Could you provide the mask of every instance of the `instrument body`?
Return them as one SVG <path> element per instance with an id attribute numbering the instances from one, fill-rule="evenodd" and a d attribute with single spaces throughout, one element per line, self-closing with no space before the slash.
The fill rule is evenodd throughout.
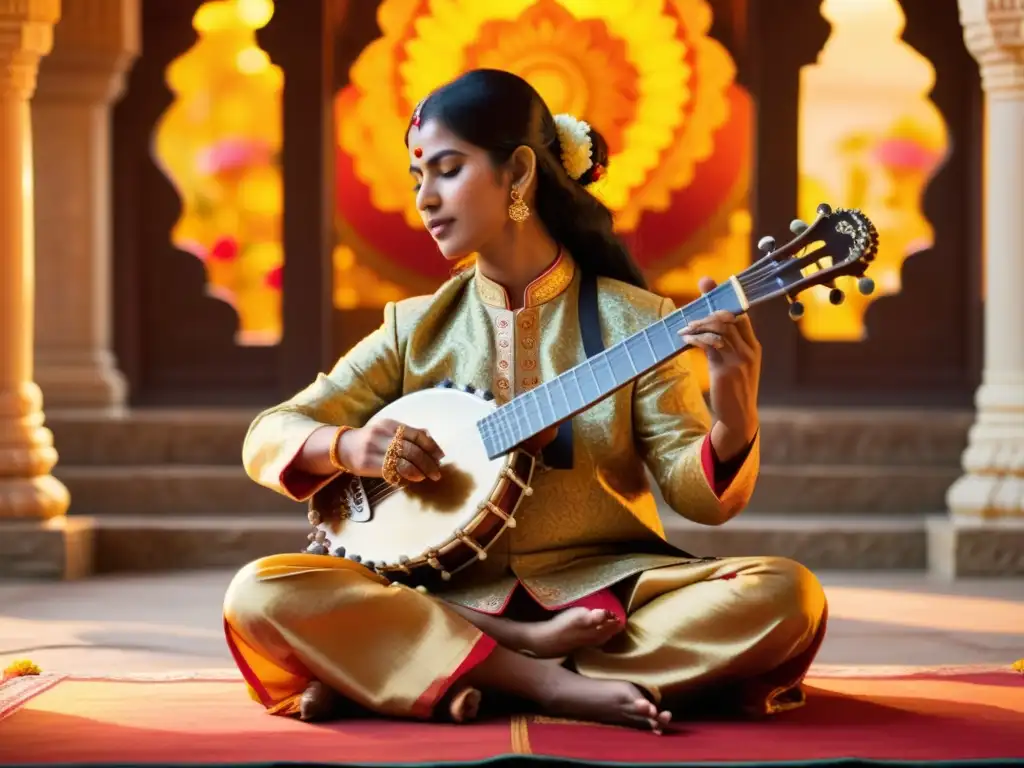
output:
<path id="1" fill-rule="evenodd" d="M 758 246 L 765 254 L 750 266 L 695 301 L 500 406 L 471 392 L 443 387 L 407 394 L 374 415 L 428 431 L 445 453 L 441 479 L 392 487 L 379 478 L 355 478 L 346 474 L 318 491 L 310 502 L 310 522 L 315 526 L 308 552 L 347 557 L 397 581 L 429 581 L 433 575 L 446 580 L 475 561 L 486 558 L 488 550 L 515 521 L 515 512 L 530 493 L 536 457 L 523 448 L 532 438 L 569 419 L 687 348 L 679 336 L 686 324 L 723 310 L 740 315 L 759 303 L 785 298 L 794 321 L 802 317 L 803 305 L 796 298 L 813 287 L 827 288 L 830 303 L 839 304 L 845 297 L 836 280 L 855 278 L 858 291 L 871 294 L 874 284 L 864 273 L 878 250 L 878 234 L 872 222 L 858 210 L 833 210 L 822 203 L 812 224 L 796 220 L 789 226 L 795 237 L 777 249 L 773 237 L 762 238 Z"/>
<path id="2" fill-rule="evenodd" d="M 515 527 L 515 514 L 525 497 L 530 495 L 536 456 L 520 448 L 491 460 L 475 428 L 478 421 L 496 409 L 495 403 L 478 395 L 454 388 L 438 387 L 408 394 L 384 407 L 373 419 L 387 418 L 428 432 L 445 454 L 439 481 L 426 480 L 393 488 L 377 478 L 361 478 L 348 475 L 318 491 L 311 501 L 311 518 L 316 530 L 309 550 L 352 559 L 384 575 L 401 581 L 422 571 L 432 571 L 445 580 L 478 559 L 485 559 L 488 548 L 510 527 Z"/>

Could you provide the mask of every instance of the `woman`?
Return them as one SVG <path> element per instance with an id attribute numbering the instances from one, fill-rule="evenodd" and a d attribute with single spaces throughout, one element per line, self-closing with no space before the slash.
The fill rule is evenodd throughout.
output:
<path id="1" fill-rule="evenodd" d="M 667 545 L 644 469 L 649 467 L 670 507 L 691 520 L 717 526 L 737 514 L 750 498 L 758 468 L 757 392 L 761 351 L 747 318 L 721 313 L 683 329 L 685 342 L 705 350 L 710 364 L 713 422 L 683 356 L 676 357 L 573 419 L 571 452 L 534 478 L 534 493 L 485 562 L 476 563 L 432 595 L 393 584 L 350 560 L 310 553 L 271 556 L 247 565 L 234 579 L 224 600 L 227 640 L 255 698 L 272 712 L 317 720 L 352 707 L 392 716 L 473 719 L 483 696 L 563 716 L 663 730 L 673 707 L 719 703 L 765 714 L 802 703 L 800 684 L 824 633 L 826 602 L 816 579 L 799 564 L 776 558 L 695 558 Z M 645 290 L 643 277 L 613 233 L 611 214 L 585 187 L 608 170 L 607 145 L 597 132 L 568 116 L 554 117 L 531 85 L 506 71 L 473 70 L 429 96 L 417 109 L 406 134 L 417 207 L 444 257 L 454 263 L 476 253 L 475 267 L 458 273 L 434 294 L 387 305 L 382 325 L 303 391 L 255 418 L 244 443 L 244 466 L 254 481 L 301 502 L 343 471 L 399 482 L 428 483 L 437 478 L 442 449 L 414 424 L 366 423 L 385 403 L 444 379 L 493 391 L 501 402 L 578 363 L 584 355 L 577 301 L 583 281 L 597 275 L 597 301 L 604 344 L 614 343 L 674 310 L 672 303 Z"/>

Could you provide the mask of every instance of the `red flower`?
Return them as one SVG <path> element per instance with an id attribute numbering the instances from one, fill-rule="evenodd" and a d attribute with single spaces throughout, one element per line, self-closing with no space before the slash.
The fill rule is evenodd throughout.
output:
<path id="1" fill-rule="evenodd" d="M 283 283 L 283 266 L 278 266 L 266 273 L 264 280 L 266 286 L 275 290 L 281 290 Z"/>
<path id="2" fill-rule="evenodd" d="M 237 240 L 230 237 L 222 237 L 217 240 L 210 249 L 209 258 L 218 261 L 229 262 L 234 260 L 238 257 L 239 247 Z"/>

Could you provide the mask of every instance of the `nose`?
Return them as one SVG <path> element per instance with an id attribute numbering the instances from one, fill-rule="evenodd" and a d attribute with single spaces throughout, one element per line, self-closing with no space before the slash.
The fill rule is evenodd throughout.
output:
<path id="1" fill-rule="evenodd" d="M 437 186 L 429 174 L 422 182 L 417 193 L 416 201 L 418 210 L 423 213 L 432 212 L 438 210 L 441 202 Z"/>

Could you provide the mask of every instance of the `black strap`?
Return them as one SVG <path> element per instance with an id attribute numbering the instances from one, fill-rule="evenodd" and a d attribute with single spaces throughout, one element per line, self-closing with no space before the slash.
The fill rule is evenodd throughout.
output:
<path id="1" fill-rule="evenodd" d="M 581 279 L 578 303 L 578 316 L 585 356 L 589 359 L 605 350 L 601 329 L 598 299 L 597 276 L 589 271 L 581 272 Z M 573 465 L 573 438 L 572 419 L 559 425 L 556 437 L 543 451 L 544 464 L 553 469 L 571 469 Z"/>

